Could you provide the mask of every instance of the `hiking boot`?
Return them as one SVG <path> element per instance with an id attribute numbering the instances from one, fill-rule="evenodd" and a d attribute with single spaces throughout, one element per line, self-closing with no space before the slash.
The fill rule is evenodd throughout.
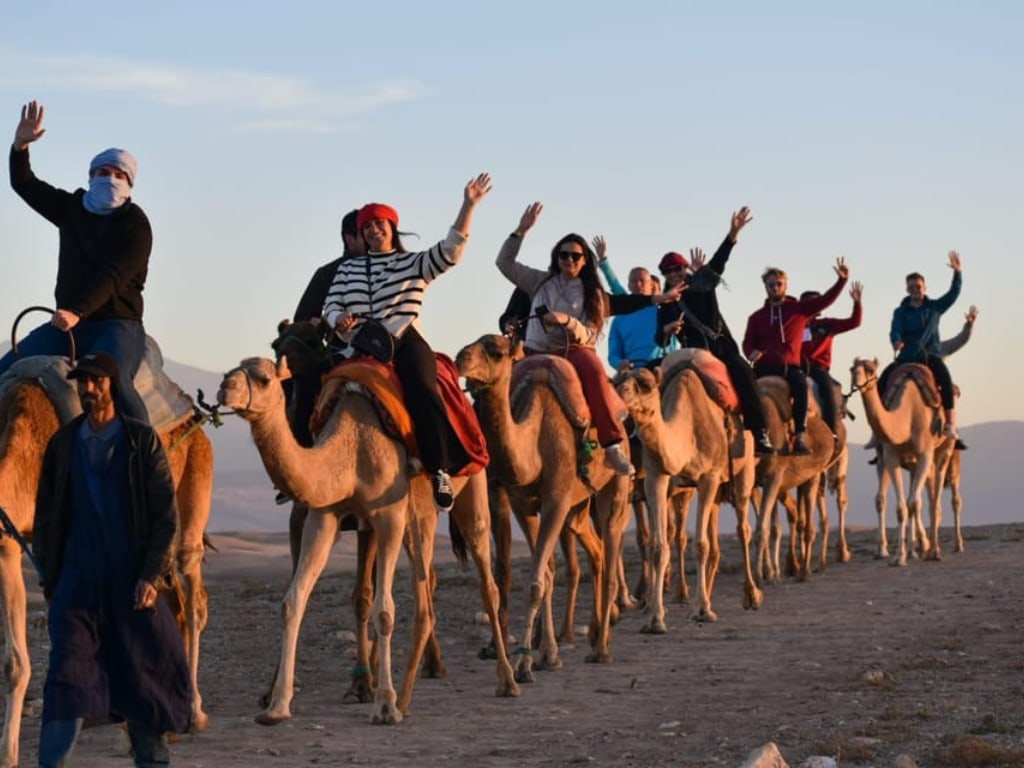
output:
<path id="1" fill-rule="evenodd" d="M 793 455 L 806 455 L 811 453 L 810 449 L 806 441 L 805 432 L 799 432 L 795 434 L 793 443 L 792 452 Z"/>
<path id="2" fill-rule="evenodd" d="M 636 472 L 629 459 L 623 454 L 620 444 L 614 444 L 605 447 L 605 458 L 604 462 L 606 466 L 614 470 L 617 474 L 625 476 L 631 476 Z"/>
<path id="3" fill-rule="evenodd" d="M 770 455 L 775 454 L 775 450 L 771 443 L 767 429 L 763 429 L 753 433 L 754 439 L 754 449 L 756 454 L 765 455 Z"/>
<path id="4" fill-rule="evenodd" d="M 438 470 L 432 479 L 434 500 L 438 511 L 447 512 L 451 511 L 454 501 L 454 491 L 449 474 L 443 470 Z"/>

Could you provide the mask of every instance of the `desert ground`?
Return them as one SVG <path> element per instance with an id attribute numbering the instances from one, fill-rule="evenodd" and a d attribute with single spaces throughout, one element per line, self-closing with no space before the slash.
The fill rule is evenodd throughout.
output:
<path id="1" fill-rule="evenodd" d="M 641 635 L 642 614 L 627 610 L 614 630 L 610 665 L 586 664 L 585 627 L 578 626 L 576 643 L 562 646 L 563 668 L 539 673 L 517 699 L 496 699 L 494 665 L 476 656 L 489 633 L 478 621 L 479 601 L 474 571 L 462 571 L 440 540 L 436 608 L 447 677 L 418 680 L 410 716 L 398 726 L 370 726 L 370 704 L 342 703 L 352 664 L 350 591 L 355 537 L 344 533 L 312 598 L 301 636 L 297 667 L 301 688 L 293 703 L 293 720 L 270 728 L 255 724 L 259 697 L 268 684 L 280 650 L 280 603 L 291 574 L 286 542 L 282 534 L 214 535 L 205 570 L 210 594 L 210 622 L 203 638 L 202 685 L 211 726 L 203 733 L 183 735 L 172 746 L 173 765 L 188 767 L 342 765 L 409 766 L 740 766 L 753 749 L 773 741 L 792 767 L 815 755 L 834 757 L 840 766 L 1024 766 L 1024 523 L 966 528 L 966 552 L 954 555 L 949 530 L 945 530 L 942 562 L 912 561 L 903 569 L 874 558 L 875 531 L 861 530 L 852 533 L 853 562 L 832 565 L 806 583 L 789 579 L 767 588 L 761 610 L 744 612 L 735 538 L 724 539 L 723 569 L 713 600 L 720 619 L 711 625 L 689 622 L 687 605 L 671 605 L 666 636 Z M 35 621 L 29 632 L 34 674 L 23 729 L 22 766 L 35 765 L 41 685 L 45 669 L 45 630 Z M 86 730 L 76 753 L 76 766 L 132 765 L 117 727 Z M 399 578 L 396 668 L 403 660 L 410 603 L 407 567 Z M 521 632 L 527 560 L 521 548 L 516 563 L 511 629 Z M 585 576 L 577 622 L 582 626 L 590 613 L 589 580 Z M 629 540 L 626 559 L 631 585 L 638 574 L 635 545 Z M 30 609 L 35 618 L 44 610 L 40 595 L 32 593 Z"/>

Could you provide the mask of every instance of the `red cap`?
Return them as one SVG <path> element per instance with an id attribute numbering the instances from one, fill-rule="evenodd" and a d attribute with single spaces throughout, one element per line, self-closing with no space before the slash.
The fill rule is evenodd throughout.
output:
<path id="1" fill-rule="evenodd" d="M 676 267 L 680 267 L 684 269 L 689 268 L 689 261 L 682 254 L 675 252 L 669 252 L 664 255 L 659 263 L 659 270 L 663 275 L 669 269 Z"/>
<path id="2" fill-rule="evenodd" d="M 381 219 L 390 221 L 395 229 L 397 230 L 399 219 L 397 211 L 393 208 L 387 205 L 379 203 L 368 203 L 361 208 L 358 213 L 356 219 L 356 225 L 358 230 L 362 230 L 365 224 L 374 219 Z"/>

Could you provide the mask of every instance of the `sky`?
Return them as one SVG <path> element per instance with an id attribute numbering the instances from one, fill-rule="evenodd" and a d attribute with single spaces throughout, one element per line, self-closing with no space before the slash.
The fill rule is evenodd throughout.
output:
<path id="1" fill-rule="evenodd" d="M 129 149 L 140 163 L 133 198 L 152 220 L 154 244 L 146 290 L 146 326 L 170 360 L 224 372 L 244 357 L 268 354 L 278 321 L 290 316 L 314 269 L 339 255 L 341 215 L 369 201 L 387 202 L 399 211 L 406 244 L 423 250 L 444 237 L 459 208 L 465 183 L 480 171 L 492 173 L 494 190 L 478 207 L 464 261 L 430 287 L 421 321 L 434 348 L 449 353 L 493 330 L 512 288 L 493 266 L 498 249 L 529 202 L 543 201 L 545 211 L 520 252 L 523 262 L 545 268 L 555 241 L 568 232 L 606 236 L 612 265 L 624 283 L 631 266 L 654 267 L 665 251 L 714 250 L 726 233 L 731 212 L 748 204 L 754 217 L 732 255 L 719 301 L 735 335 L 765 299 L 759 275 L 769 265 L 787 269 L 792 293 L 830 286 L 836 257 L 843 256 L 864 286 L 864 326 L 836 340 L 833 374 L 847 386 L 853 356 L 891 358 L 887 329 L 909 271 L 923 272 L 933 297 L 949 288 L 948 250 L 958 249 L 964 264 L 964 291 L 941 325 L 944 337 L 956 333 L 970 304 L 981 309 L 973 341 L 948 362 L 961 389 L 960 424 L 1024 418 L 1024 400 L 1014 395 L 1024 375 L 1020 344 L 1020 245 L 1024 51 L 1024 5 L 1013 2 L 701 3 L 683 1 L 622 4 L 567 2 L 470 3 L 184 2 L 126 4 L 114 14 L 83 3 L 3 3 L 0 33 L 0 118 L 13 136 L 21 105 L 34 98 L 46 106 L 46 135 L 30 148 L 36 175 L 66 190 L 85 185 L 90 157 L 110 145 Z M 53 305 L 57 231 L 8 190 L 0 193 L 0 328 L 30 305 Z M 847 316 L 852 304 L 845 293 L 826 315 Z M 24 332 L 46 317 L 26 318 Z"/>

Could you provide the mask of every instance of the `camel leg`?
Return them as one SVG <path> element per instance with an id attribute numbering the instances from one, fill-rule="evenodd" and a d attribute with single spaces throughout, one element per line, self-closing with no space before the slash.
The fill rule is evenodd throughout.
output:
<path id="1" fill-rule="evenodd" d="M 27 613 L 26 589 L 22 571 L 22 551 L 10 537 L 4 537 L 0 542 L 0 583 L 2 590 L 4 642 L 3 667 L 5 688 L 4 695 L 5 704 L 2 737 L 0 741 L 0 766 L 17 766 L 20 748 L 20 733 L 25 697 L 31 675 L 31 664 L 28 652 L 26 631 Z"/>
<path id="2" fill-rule="evenodd" d="M 672 539 L 678 566 L 678 574 L 675 582 L 674 601 L 680 603 L 689 603 L 690 595 L 685 572 L 685 555 L 688 544 L 688 533 L 687 529 L 689 509 L 693 498 L 696 493 L 696 488 L 686 488 L 671 496 L 672 513 L 675 523 L 675 534 Z"/>
<path id="3" fill-rule="evenodd" d="M 889 555 L 886 521 L 886 511 L 887 499 L 891 476 L 884 464 L 884 459 L 880 457 L 876 471 L 878 482 L 878 488 L 875 498 L 875 503 L 878 526 L 878 542 L 874 559 L 887 559 Z M 886 453 L 883 448 L 882 454 Z"/>
<path id="4" fill-rule="evenodd" d="M 800 531 L 800 521 L 798 504 L 790 491 L 780 495 L 780 500 L 786 512 L 787 524 L 789 533 L 788 540 L 786 573 L 789 577 L 798 575 L 801 558 L 799 551 Z M 773 552 L 773 567 L 777 577 L 782 573 L 780 560 L 781 524 L 778 517 L 778 503 L 773 510 L 776 516 L 773 522 L 773 529 L 777 526 L 778 530 L 773 530 L 773 539 L 776 543 Z"/>
<path id="5" fill-rule="evenodd" d="M 822 476 L 820 472 L 814 474 L 811 479 L 807 481 L 807 488 L 798 493 L 798 517 L 800 530 L 802 537 L 801 548 L 800 579 L 807 581 L 813 576 L 814 547 L 816 536 L 814 513 L 814 505 L 818 495 Z"/>
<path id="6" fill-rule="evenodd" d="M 498 590 L 499 599 L 498 612 L 498 629 L 495 634 L 501 634 L 500 646 L 504 647 L 508 641 L 509 635 L 508 601 L 512 586 L 511 565 L 511 507 L 507 490 L 488 478 L 488 494 L 490 517 L 490 529 L 494 540 L 493 579 Z M 501 658 L 496 650 L 499 645 L 497 637 L 493 635 L 489 645 L 481 649 L 479 656 L 484 659 Z"/>
<path id="7" fill-rule="evenodd" d="M 270 701 L 265 711 L 255 718 L 257 723 L 264 725 L 273 725 L 291 718 L 290 704 L 294 693 L 295 660 L 300 625 L 312 590 L 324 569 L 338 532 L 339 518 L 330 511 L 310 510 L 304 525 L 298 564 L 282 603 L 283 630 L 281 656 L 270 695 Z"/>
<path id="8" fill-rule="evenodd" d="M 641 565 L 639 577 L 633 593 L 641 610 L 646 610 L 648 606 L 646 600 L 649 581 L 651 577 L 651 564 L 648 558 L 648 554 L 650 538 L 650 530 L 648 524 L 648 514 L 645 498 L 642 496 L 633 502 L 635 533 L 635 539 Z"/>
<path id="9" fill-rule="evenodd" d="M 434 630 L 436 625 L 433 604 L 433 596 L 436 585 L 436 573 L 433 563 L 438 516 L 431 505 L 425 508 L 415 508 L 410 503 L 409 521 L 402 539 L 410 562 L 415 563 L 411 569 L 412 587 L 414 598 L 414 616 L 410 639 L 407 663 L 398 692 L 396 707 L 401 716 L 408 715 L 418 670 L 422 659 L 424 668 L 424 676 L 441 677 L 446 673 L 440 658 L 440 649 Z M 417 547 L 420 552 L 426 578 L 422 578 L 415 564 Z M 385 711 L 381 719 L 374 722 L 391 723 L 387 718 L 390 712 Z M 395 616 L 393 602 L 388 619 L 393 626 Z M 418 544 L 411 539 L 419 535 Z M 418 515 L 418 519 L 414 521 L 412 515 Z"/>
<path id="10" fill-rule="evenodd" d="M 377 553 L 376 537 L 373 530 L 360 528 L 357 532 L 357 557 L 356 578 L 352 591 L 351 600 L 356 623 L 356 661 L 351 673 L 351 680 L 349 688 L 343 697 L 343 702 L 352 702 L 366 703 L 372 701 L 375 687 L 374 672 L 373 645 L 370 635 L 370 617 L 373 598 L 374 569 Z"/>
<path id="11" fill-rule="evenodd" d="M 557 635 L 558 641 L 562 643 L 575 643 L 575 613 L 581 575 L 578 554 L 576 548 L 576 536 L 568 525 L 559 532 L 559 545 L 565 561 L 566 596 L 565 613 L 563 617 L 562 625 Z M 582 514 L 586 516 L 586 510 Z"/>
<path id="12" fill-rule="evenodd" d="M 721 562 L 720 529 L 720 504 L 716 501 L 711 510 L 708 523 L 708 543 L 709 547 L 708 568 L 706 576 L 706 585 L 709 603 L 711 602 Z"/>
<path id="13" fill-rule="evenodd" d="M 965 550 L 964 541 L 961 528 L 962 499 L 960 486 L 961 468 L 962 459 L 960 452 L 954 451 L 947 471 L 947 475 L 951 496 L 951 505 L 954 522 L 955 544 L 955 552 L 959 553 Z"/>
<path id="14" fill-rule="evenodd" d="M 373 610 L 373 618 L 379 649 L 378 683 L 371 724 L 396 724 L 402 721 L 402 714 L 396 705 L 397 699 L 392 676 L 392 642 L 395 620 L 395 607 L 393 595 L 393 584 L 396 564 L 402 544 L 407 515 L 407 502 L 403 499 L 402 503 L 381 511 L 372 521 L 378 544 L 377 580 Z M 421 600 L 426 592 L 426 584 L 416 591 L 416 599 Z M 431 562 L 425 546 L 422 553 L 425 567 Z"/>
<path id="15" fill-rule="evenodd" d="M 717 490 L 717 480 L 713 481 L 706 475 L 698 480 L 697 499 L 697 512 L 695 526 L 696 583 L 697 609 L 691 618 L 700 622 L 717 622 L 717 614 L 712 610 L 708 580 L 710 550 L 709 537 L 710 517 L 713 512 Z"/>
<path id="16" fill-rule="evenodd" d="M 821 544 L 818 559 L 818 571 L 823 573 L 827 570 L 828 546 L 830 536 L 827 494 L 828 481 L 825 473 L 821 473 L 817 485 L 817 490 L 815 496 L 815 502 L 811 509 L 811 515 L 817 510 L 820 532 L 821 530 Z"/>
<path id="17" fill-rule="evenodd" d="M 595 605 L 599 604 L 602 610 L 594 612 L 598 620 L 596 635 L 591 638 L 592 651 L 585 657 L 585 662 L 611 663 L 610 640 L 616 600 L 617 576 L 621 559 L 622 544 L 629 517 L 628 495 L 630 483 L 627 478 L 617 479 L 609 487 L 604 488 L 595 501 L 600 530 L 599 545 L 603 545 L 603 570 L 598 572 L 599 588 L 595 588 Z"/>
<path id="18" fill-rule="evenodd" d="M 917 540 L 918 546 L 912 550 L 913 554 L 923 559 L 928 556 L 930 542 L 924 526 L 923 517 L 925 491 L 934 472 L 936 467 L 933 454 L 926 452 L 919 457 L 911 481 L 911 490 L 909 495 L 910 523 L 913 527 L 912 541 Z"/>
<path id="19" fill-rule="evenodd" d="M 891 559 L 891 564 L 897 566 L 906 566 L 908 554 L 907 535 L 908 505 L 904 494 L 903 477 L 898 464 L 890 469 L 887 465 L 886 469 L 892 483 L 896 499 L 897 515 L 897 554 Z"/>
<path id="20" fill-rule="evenodd" d="M 588 642 L 593 646 L 599 629 L 599 618 L 603 612 L 602 595 L 600 588 L 603 567 L 606 561 L 605 544 L 595 528 L 591 514 L 591 502 L 586 502 L 570 511 L 569 519 L 560 536 L 563 546 L 566 541 L 572 544 L 575 564 L 574 583 L 571 593 L 574 601 L 570 614 L 570 605 L 566 605 L 566 618 L 563 624 L 563 634 L 571 617 L 574 622 L 575 600 L 578 595 L 580 572 L 575 546 L 577 539 L 585 551 L 590 567 L 591 579 L 594 590 L 594 609 L 588 625 Z M 559 635 L 559 642 L 572 642 Z M 574 635 L 574 625 L 568 627 Z"/>
<path id="21" fill-rule="evenodd" d="M 292 502 L 289 518 L 289 543 L 292 565 L 292 574 L 296 570 L 300 553 L 303 528 L 308 511 L 308 507 L 300 502 Z"/>
<path id="22" fill-rule="evenodd" d="M 646 472 L 645 485 L 645 496 L 648 501 L 650 540 L 647 557 L 651 565 L 651 575 L 649 583 L 646 603 L 650 615 L 648 621 L 641 629 L 642 633 L 659 634 L 666 633 L 664 597 L 665 575 L 670 554 L 667 541 L 668 491 L 670 477 L 648 468 Z"/>
<path id="23" fill-rule="evenodd" d="M 845 445 L 834 469 L 834 477 L 838 522 L 836 553 L 836 561 L 842 563 L 849 563 L 852 557 L 847 538 L 847 529 L 846 518 L 848 506 L 847 476 L 848 472 L 849 454 L 849 447 Z"/>
<path id="24" fill-rule="evenodd" d="M 468 479 L 469 489 L 457 497 L 451 514 L 467 544 L 479 576 L 481 599 L 492 629 L 492 636 L 497 664 L 496 671 L 498 684 L 495 696 L 500 697 L 514 697 L 520 694 L 507 653 L 504 629 L 500 625 L 499 611 L 500 601 L 499 590 L 492 572 L 490 544 L 490 510 L 484 509 L 486 477 L 478 473 Z"/>
<path id="25" fill-rule="evenodd" d="M 751 554 L 752 532 L 748 516 L 751 503 L 751 491 L 754 480 L 755 465 L 750 460 L 739 472 L 735 479 L 733 495 L 735 507 L 737 540 L 741 547 L 744 569 L 743 608 L 749 610 L 758 610 L 763 602 L 763 593 L 758 586 L 754 577 L 753 562 Z"/>
<path id="26" fill-rule="evenodd" d="M 948 469 L 951 447 L 947 450 L 944 444 L 935 457 L 935 463 L 927 481 L 930 515 L 930 545 L 927 554 L 927 559 L 937 561 L 941 559 L 941 552 L 940 531 L 942 512 L 941 504 L 943 483 Z"/>
<path id="27" fill-rule="evenodd" d="M 770 552 L 770 529 L 779 495 L 780 478 L 774 476 L 771 482 L 761 489 L 761 497 L 757 515 L 758 528 L 757 539 L 757 558 L 756 573 L 764 583 L 776 583 L 778 579 L 778 570 L 772 567 Z"/>

